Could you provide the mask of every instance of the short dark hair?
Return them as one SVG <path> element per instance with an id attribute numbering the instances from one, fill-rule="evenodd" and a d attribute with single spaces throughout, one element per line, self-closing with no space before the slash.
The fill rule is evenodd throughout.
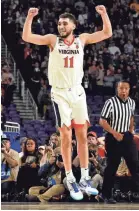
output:
<path id="1" fill-rule="evenodd" d="M 76 26 L 77 24 L 77 22 L 75 16 L 71 13 L 66 12 L 62 14 L 59 16 L 59 20 L 61 18 L 69 18 Z"/>
<path id="2" fill-rule="evenodd" d="M 129 81 L 125 80 L 122 80 L 117 83 L 117 88 L 120 82 L 121 83 L 125 83 L 129 84 L 130 87 L 130 85 Z"/>

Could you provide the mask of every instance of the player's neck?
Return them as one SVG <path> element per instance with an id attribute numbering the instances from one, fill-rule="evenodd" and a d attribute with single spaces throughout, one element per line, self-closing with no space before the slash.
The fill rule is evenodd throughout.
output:
<path id="1" fill-rule="evenodd" d="M 70 35 L 66 38 L 63 38 L 64 42 L 68 44 L 69 45 L 73 42 L 74 38 L 74 35 L 72 34 Z"/>

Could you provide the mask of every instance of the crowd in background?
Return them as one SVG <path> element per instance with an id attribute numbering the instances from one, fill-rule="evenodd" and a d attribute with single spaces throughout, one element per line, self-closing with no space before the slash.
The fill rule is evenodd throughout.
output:
<path id="1" fill-rule="evenodd" d="M 59 201 L 71 201 L 67 188 L 66 183 L 65 171 L 61 154 L 60 145 L 60 139 L 59 134 L 55 133 L 50 136 L 50 139 L 45 143 L 47 144 L 38 146 L 37 140 L 27 137 L 20 138 L 21 152 L 19 153 L 12 149 L 10 145 L 10 139 L 6 137 L 6 136 L 2 138 L 2 156 L 1 170 L 2 168 L 1 180 L 2 184 L 1 185 L 2 201 L 34 201 L 38 202 Z M 89 152 L 89 172 L 92 181 L 92 185 L 99 190 L 99 193 L 101 193 L 103 181 L 104 170 L 106 166 L 105 138 L 101 137 L 98 138 L 96 132 L 90 131 L 87 135 L 88 148 Z M 128 169 L 124 159 L 122 159 L 116 174 L 115 177 L 115 183 L 113 192 L 117 200 L 134 201 L 139 200 L 139 195 L 134 196 L 134 188 L 132 182 L 132 177 Z M 79 158 L 77 152 L 77 143 L 75 138 L 73 135 L 72 140 L 72 167 L 73 173 L 78 183 L 81 177 Z M 91 197 L 86 195 L 84 201 L 98 202 L 99 200 L 98 196 L 93 196 Z M 137 145 L 139 151 L 139 136 L 134 134 L 134 139 Z M 117 195 L 120 193 L 122 195 Z M 132 199 L 130 198 L 132 195 Z"/>
<path id="2" fill-rule="evenodd" d="M 5 60 L 2 64 L 1 73 L 1 103 L 3 106 L 7 106 L 8 107 L 12 101 L 13 99 L 13 93 L 16 88 L 16 85 L 14 83 L 14 77 L 10 67 L 9 62 Z"/>
<path id="3" fill-rule="evenodd" d="M 94 95 L 102 95 L 103 99 L 105 95 L 111 95 L 115 94 L 115 86 L 118 81 L 122 79 L 125 79 L 129 81 L 131 86 L 131 94 L 138 104 L 139 98 L 139 43 L 139 15 L 134 6 L 130 7 L 130 3 L 138 1 L 122 0 L 105 1 L 101 0 L 97 1 L 90 0 L 86 1 L 80 0 L 73 1 L 65 0 L 52 1 L 42 0 L 37 1 L 33 0 L 24 1 L 20 0 L 2 0 L 2 31 L 8 45 L 10 47 L 27 85 L 31 91 L 35 100 L 39 106 L 41 115 L 42 117 L 44 112 L 43 106 L 50 105 L 49 97 L 50 89 L 47 76 L 48 72 L 48 66 L 49 48 L 45 46 L 38 46 L 26 43 L 21 39 L 23 27 L 29 7 L 35 7 L 39 8 L 39 14 L 34 19 L 32 26 L 32 32 L 38 34 L 44 35 L 50 33 L 58 34 L 57 29 L 57 22 L 60 14 L 64 12 L 70 12 L 74 14 L 77 20 L 77 28 L 74 33 L 77 35 L 84 32 L 92 33 L 102 29 L 102 20 L 95 10 L 95 6 L 98 4 L 104 4 L 107 8 L 108 14 L 112 23 L 113 35 L 110 39 L 91 45 L 85 46 L 84 67 L 84 74 L 83 85 L 86 89 L 88 95 L 92 96 L 92 100 L 94 99 Z M 8 35 L 10 31 L 11 36 Z"/>
<path id="4" fill-rule="evenodd" d="M 8 106 L 12 103 L 13 99 L 13 94 L 16 89 L 16 84 L 14 82 L 14 78 L 13 74 L 11 70 L 11 65 L 10 67 L 9 60 L 8 62 L 5 58 L 5 61 L 2 61 L 1 76 L 1 128 L 2 132 L 4 129 L 4 125 L 6 121 L 6 118 L 4 113 L 3 110 L 4 107 L 8 108 Z"/>

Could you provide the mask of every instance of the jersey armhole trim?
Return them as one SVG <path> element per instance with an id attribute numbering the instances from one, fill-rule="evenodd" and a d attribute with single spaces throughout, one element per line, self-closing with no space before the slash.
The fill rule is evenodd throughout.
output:
<path id="1" fill-rule="evenodd" d="M 78 38 L 84 51 L 85 44 L 83 42 L 80 38 L 79 36 Z"/>
<path id="2" fill-rule="evenodd" d="M 50 52 L 54 52 L 53 51 L 55 48 L 57 43 L 58 37 L 56 35 L 56 41 L 54 47 L 50 45 L 49 46 Z"/>

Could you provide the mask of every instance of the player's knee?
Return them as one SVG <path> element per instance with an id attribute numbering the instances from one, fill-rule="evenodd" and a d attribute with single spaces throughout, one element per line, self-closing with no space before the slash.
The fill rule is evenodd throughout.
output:
<path id="1" fill-rule="evenodd" d="M 63 138 L 61 140 L 61 147 L 64 148 L 71 148 L 71 138 L 67 136 L 63 136 Z"/>
<path id="2" fill-rule="evenodd" d="M 65 149 L 71 149 L 71 142 L 65 141 L 67 142 L 63 142 L 61 145 L 62 149 L 64 149 L 65 152 Z"/>
<path id="3" fill-rule="evenodd" d="M 67 128 L 65 125 L 61 128 L 60 133 L 60 138 L 63 139 L 71 139 L 71 129 Z"/>
<path id="4" fill-rule="evenodd" d="M 81 145 L 87 145 L 87 138 L 85 134 L 82 134 L 77 136 L 78 137 L 77 140 L 78 138 L 78 143 Z"/>
<path id="5" fill-rule="evenodd" d="M 79 147 L 85 148 L 88 147 L 87 142 L 86 140 L 82 140 L 84 141 L 79 141 L 78 143 Z"/>

